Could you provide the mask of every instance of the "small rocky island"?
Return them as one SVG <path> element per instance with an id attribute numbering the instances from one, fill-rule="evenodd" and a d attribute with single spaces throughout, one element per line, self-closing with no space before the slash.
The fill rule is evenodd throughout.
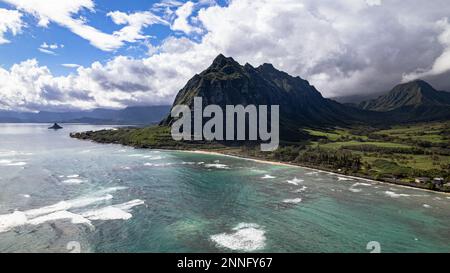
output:
<path id="1" fill-rule="evenodd" d="M 47 129 L 51 129 L 56 130 L 63 129 L 63 127 L 62 127 L 56 123 L 53 123 L 55 124 Z"/>

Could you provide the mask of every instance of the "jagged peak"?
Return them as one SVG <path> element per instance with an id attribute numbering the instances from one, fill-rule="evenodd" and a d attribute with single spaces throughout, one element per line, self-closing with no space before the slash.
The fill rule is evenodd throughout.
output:
<path id="1" fill-rule="evenodd" d="M 212 65 L 211 66 L 215 68 L 218 68 L 223 67 L 230 64 L 235 65 L 240 65 L 231 57 L 227 57 L 222 54 L 219 54 L 213 61 Z"/>
<path id="2" fill-rule="evenodd" d="M 259 67 L 265 68 L 272 69 L 276 70 L 274 66 L 272 65 L 274 64 L 268 63 L 264 63 Z"/>
<path id="3" fill-rule="evenodd" d="M 247 63 L 243 66 L 246 67 L 250 68 L 255 69 L 250 63 Z"/>

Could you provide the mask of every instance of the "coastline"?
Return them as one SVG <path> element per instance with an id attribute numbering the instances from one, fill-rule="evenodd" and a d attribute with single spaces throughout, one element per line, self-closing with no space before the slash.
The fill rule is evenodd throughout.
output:
<path id="1" fill-rule="evenodd" d="M 316 171 L 328 174 L 330 174 L 345 178 L 361 180 L 373 183 L 378 183 L 386 185 L 396 186 L 401 188 L 418 190 L 433 193 L 444 194 L 442 195 L 450 196 L 449 192 L 431 190 L 418 187 L 411 186 L 382 181 L 360 177 L 352 175 L 347 175 L 311 167 L 303 166 L 296 164 L 266 160 L 254 158 L 231 154 L 201 150 L 183 150 L 161 149 L 156 149 L 154 150 L 170 151 L 181 152 L 195 154 L 222 156 L 251 161 L 259 163 L 266 164 L 281 166 L 301 168 L 313 171 Z"/>
<path id="2" fill-rule="evenodd" d="M 232 157 L 245 160 L 267 164 L 291 167 L 296 167 L 331 174 L 345 178 L 362 180 L 373 183 L 380 183 L 388 185 L 394 185 L 399 187 L 437 193 L 441 193 L 447 196 L 450 196 L 450 191 L 428 189 L 425 185 L 415 184 L 399 181 L 394 181 L 382 179 L 376 181 L 373 177 L 369 177 L 355 173 L 349 174 L 344 174 L 328 168 L 321 168 L 316 166 L 297 164 L 297 163 L 278 161 L 273 161 L 265 159 L 239 152 L 239 150 L 235 151 L 224 149 L 226 147 L 217 147 L 213 149 L 205 149 L 197 144 L 195 147 L 182 147 L 174 145 L 155 146 L 151 145 L 137 145 L 131 144 L 114 139 L 104 139 L 96 140 L 90 135 L 86 135 L 87 132 L 80 133 L 71 133 L 70 137 L 80 140 L 85 140 L 101 144 L 117 144 L 138 149 L 149 149 L 165 151 L 170 151 L 192 153 L 211 155 Z"/>

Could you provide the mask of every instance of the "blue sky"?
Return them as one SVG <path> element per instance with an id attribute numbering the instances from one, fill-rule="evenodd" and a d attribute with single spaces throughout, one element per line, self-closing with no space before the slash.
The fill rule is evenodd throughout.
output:
<path id="1" fill-rule="evenodd" d="M 63 111 L 75 109 L 118 108 L 134 105 L 152 105 L 171 104 L 179 90 L 196 74 L 207 68 L 219 53 L 232 57 L 242 64 L 249 63 L 255 67 L 267 62 L 294 76 L 299 76 L 309 81 L 326 97 L 385 92 L 397 84 L 420 78 L 428 81 L 439 90 L 450 90 L 450 7 L 447 0 L 351 0 L 189 0 L 159 0 L 155 1 L 133 0 L 0 0 L 0 110 L 33 111 Z"/>
<path id="2" fill-rule="evenodd" d="M 84 66 L 88 66 L 95 61 L 100 61 L 105 62 L 119 55 L 124 55 L 136 58 L 144 58 L 148 53 L 147 43 L 157 46 L 166 38 L 171 35 L 179 37 L 182 36 L 190 36 L 182 32 L 171 30 L 169 25 L 156 24 L 151 26 L 142 28 L 142 34 L 150 38 L 134 43 L 127 43 L 122 47 L 110 52 L 102 50 L 93 46 L 86 40 L 75 34 L 66 28 L 55 23 L 51 22 L 48 27 L 42 27 L 36 26 L 38 20 L 31 15 L 25 13 L 23 20 L 26 26 L 20 35 L 12 35 L 7 33 L 6 36 L 10 43 L 1 45 L 0 52 L 0 63 L 3 68 L 9 68 L 14 64 L 32 58 L 37 59 L 41 65 L 45 65 L 50 68 L 54 75 L 63 75 L 72 72 L 73 68 L 68 68 L 61 65 L 64 64 L 76 64 Z M 95 12 L 91 12 L 87 10 L 81 10 L 77 15 L 81 15 L 85 17 L 90 25 L 106 33 L 111 33 L 118 30 L 123 27 L 114 23 L 106 14 L 111 11 L 118 11 L 129 13 L 152 10 L 157 3 L 162 1 L 140 0 L 115 1 L 107 0 L 95 0 Z M 49 45 L 57 44 L 59 49 L 51 50 L 55 54 L 50 54 L 39 51 L 40 46 L 45 43 Z M 11 9 L 15 6 L 4 2 L 0 1 L 0 8 Z M 225 1 L 215 1 L 219 5 L 225 5 Z M 192 35 L 191 39 L 199 39 L 198 35 Z M 162 16 L 161 12 L 154 11 L 154 14 Z M 180 0 L 180 5 L 188 1 Z"/>

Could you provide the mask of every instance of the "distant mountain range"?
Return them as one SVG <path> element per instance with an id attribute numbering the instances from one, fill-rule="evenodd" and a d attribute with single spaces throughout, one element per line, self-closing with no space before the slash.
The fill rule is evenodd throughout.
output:
<path id="1" fill-rule="evenodd" d="M 435 120 L 450 119 L 450 92 L 438 91 L 425 81 L 421 80 L 414 81 L 398 85 L 389 92 L 375 99 L 361 102 L 357 106 L 358 108 L 371 111 L 382 112 L 388 115 L 391 121 L 398 122 L 430 121 Z"/>
<path id="2" fill-rule="evenodd" d="M 364 101 L 359 104 L 359 107 L 366 110 L 385 112 L 395 110 L 403 107 L 438 106 L 450 106 L 450 93 L 443 91 L 437 91 L 428 83 L 422 80 L 417 80 L 415 81 L 398 85 L 389 92 L 375 99 Z"/>
<path id="3" fill-rule="evenodd" d="M 169 113 L 170 106 L 136 106 L 134 107 L 128 107 L 124 109 L 117 110 L 100 108 L 88 111 L 56 112 L 48 112 L 42 111 L 37 113 L 25 112 L 3 111 L 0 110 L 0 123 L 52 123 L 56 122 L 61 123 L 78 123 L 101 124 L 118 124 L 141 125 L 148 125 L 157 123 Z"/>

